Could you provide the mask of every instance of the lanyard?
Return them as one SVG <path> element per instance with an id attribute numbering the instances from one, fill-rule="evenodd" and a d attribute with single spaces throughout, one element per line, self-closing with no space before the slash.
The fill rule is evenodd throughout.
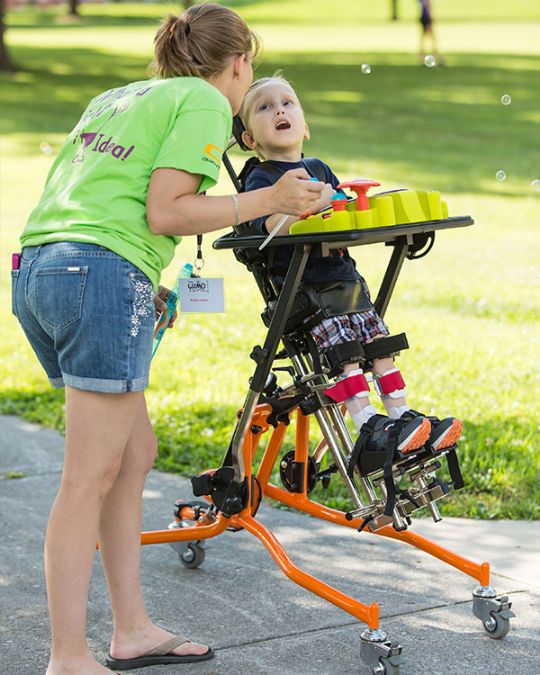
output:
<path id="1" fill-rule="evenodd" d="M 197 234 L 197 253 L 194 266 L 195 266 L 195 271 L 199 276 L 204 266 L 204 261 L 202 251 L 203 234 Z"/>

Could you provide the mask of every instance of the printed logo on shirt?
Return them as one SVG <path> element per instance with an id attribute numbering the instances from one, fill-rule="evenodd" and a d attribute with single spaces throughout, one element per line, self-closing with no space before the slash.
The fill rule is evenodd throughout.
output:
<path id="1" fill-rule="evenodd" d="M 126 160 L 136 147 L 127 143 L 118 143 L 109 136 L 107 140 L 102 140 L 106 133 L 99 133 L 113 117 L 121 114 L 129 108 L 135 96 L 144 96 L 152 87 L 148 87 L 129 91 L 126 87 L 110 90 L 106 92 L 94 101 L 99 106 L 90 108 L 86 111 L 73 133 L 74 137 L 73 142 L 74 146 L 80 138 L 80 147 L 71 162 L 75 164 L 85 161 L 87 151 L 106 153 L 110 152 L 115 159 Z M 84 132 L 84 126 L 92 120 L 102 116 L 106 112 L 110 113 L 95 132 Z"/>
<path id="2" fill-rule="evenodd" d="M 211 162 L 215 167 L 219 169 L 221 164 L 221 159 L 223 152 L 218 146 L 208 143 L 205 148 L 205 154 L 202 158 L 202 161 Z"/>
<path id="3" fill-rule="evenodd" d="M 89 133 L 81 133 L 80 136 L 82 143 L 82 158 L 78 159 L 76 156 L 73 160 L 73 164 L 77 161 L 84 161 L 84 150 L 93 144 L 91 151 L 94 152 L 105 153 L 110 152 L 113 157 L 124 161 L 131 153 L 135 149 L 135 145 L 132 145 L 126 149 L 126 146 L 115 142 L 110 135 L 106 140 L 102 140 L 105 134 Z"/>

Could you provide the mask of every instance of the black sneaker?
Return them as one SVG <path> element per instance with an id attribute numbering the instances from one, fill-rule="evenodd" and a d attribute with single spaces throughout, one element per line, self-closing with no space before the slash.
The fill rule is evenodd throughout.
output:
<path id="1" fill-rule="evenodd" d="M 424 445 L 428 439 L 431 431 L 431 425 L 428 419 L 422 416 L 416 416 L 408 418 L 391 419 L 382 415 L 374 415 L 368 422 L 372 430 L 369 441 L 367 445 L 368 449 L 378 450 L 387 449 L 391 434 L 397 432 L 398 439 L 396 448 L 400 454 L 404 455 L 418 449 Z"/>
<path id="2" fill-rule="evenodd" d="M 427 418 L 431 424 L 431 432 L 429 438 L 429 444 L 433 451 L 437 452 L 448 448 L 456 444 L 462 433 L 462 423 L 459 419 L 452 417 L 448 417 L 441 420 L 436 417 L 431 416 Z M 424 417 L 421 413 L 413 410 L 404 412 L 400 419 L 416 419 Z"/>
<path id="3" fill-rule="evenodd" d="M 390 456 L 393 463 L 423 447 L 428 440 L 431 430 L 431 424 L 427 418 L 420 416 L 414 416 L 408 419 L 403 418 L 391 419 L 383 415 L 375 414 L 362 427 L 349 461 L 349 474 L 351 475 L 357 465 L 361 475 L 365 476 L 382 469 Z"/>

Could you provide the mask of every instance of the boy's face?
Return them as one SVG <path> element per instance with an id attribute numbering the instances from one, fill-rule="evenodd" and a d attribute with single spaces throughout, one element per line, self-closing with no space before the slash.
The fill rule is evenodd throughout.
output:
<path id="1" fill-rule="evenodd" d="M 243 140 L 248 147 L 260 153 L 263 157 L 271 159 L 273 154 L 286 152 L 297 151 L 301 152 L 303 140 L 309 138 L 309 133 L 301 106 L 295 93 L 285 82 L 271 81 L 260 86 L 253 91 L 248 93 L 248 114 L 244 122 L 247 130 L 243 133 Z"/>

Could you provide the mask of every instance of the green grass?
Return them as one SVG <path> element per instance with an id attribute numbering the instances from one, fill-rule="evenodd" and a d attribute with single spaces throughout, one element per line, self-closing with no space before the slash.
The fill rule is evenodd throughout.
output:
<path id="1" fill-rule="evenodd" d="M 350 3 L 342 13 L 321 0 L 290 3 L 231 1 L 265 39 L 265 54 L 260 76 L 281 68 L 299 90 L 313 137 L 305 151 L 325 158 L 342 178 L 365 175 L 379 179 L 384 190 L 402 186 L 441 189 L 453 214 L 470 213 L 476 221 L 474 227 L 440 233 L 433 251 L 422 261 L 406 262 L 386 319 L 395 333 L 406 329 L 411 347 L 400 359 L 413 406 L 428 413 L 460 415 L 466 428 L 460 450 L 468 490 L 444 503 L 445 514 L 481 517 L 539 518 L 539 345 L 540 267 L 538 262 L 540 195 L 530 184 L 540 177 L 540 158 L 538 149 L 540 82 L 540 7 L 531 0 L 513 2 L 438 3 L 439 33 L 449 68 L 424 68 L 416 65 L 417 28 L 414 3 L 403 3 L 403 21 L 387 22 L 388 3 Z M 8 42 L 14 59 L 22 69 L 14 77 L 2 76 L 2 166 L 0 316 L 4 329 L 0 337 L 0 412 L 17 414 L 62 430 L 63 392 L 52 391 L 9 310 L 8 257 L 41 190 L 51 159 L 40 148 L 56 150 L 90 98 L 100 90 L 145 76 L 158 18 L 167 11 L 167 5 L 113 3 L 108 5 L 82 5 L 82 21 L 71 25 L 61 15 L 63 8 L 43 13 L 30 10 L 9 13 Z M 228 253 L 211 251 L 211 235 L 204 246 L 209 275 L 225 274 L 228 303 L 227 315 L 182 317 L 159 350 L 147 399 L 160 442 L 158 467 L 188 474 L 219 463 L 226 449 L 238 407 L 242 405 L 253 364 L 247 356 L 253 345 L 263 340 L 262 303 L 251 276 Z M 381 246 L 354 249 L 359 266 L 375 291 L 390 251 Z M 194 256 L 195 239 L 185 238 L 163 280 L 170 283 L 181 263 Z M 347 496 L 333 483 L 325 499 L 343 507 Z M 371 75 L 362 75 L 361 63 L 371 64 Z M 500 104 L 504 93 L 513 96 L 510 106 Z M 216 191 L 230 191 L 225 176 Z M 498 170 L 506 171 L 506 181 L 495 180 Z M 238 168 L 245 157 L 233 153 Z"/>

